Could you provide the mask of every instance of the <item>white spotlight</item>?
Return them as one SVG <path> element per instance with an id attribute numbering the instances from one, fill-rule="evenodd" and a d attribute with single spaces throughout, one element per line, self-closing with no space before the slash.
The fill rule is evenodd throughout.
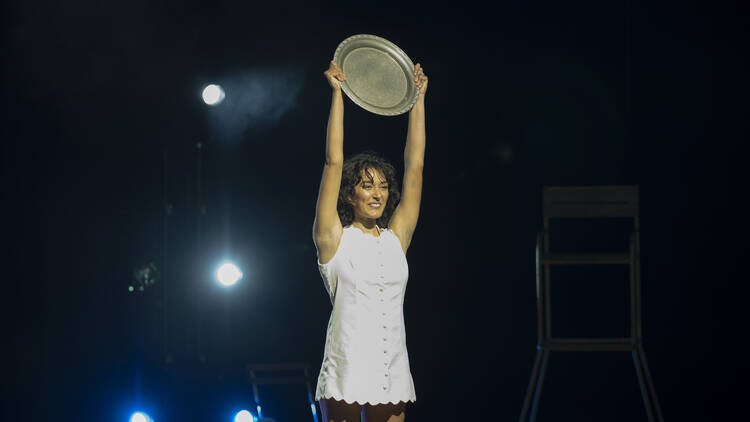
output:
<path id="1" fill-rule="evenodd" d="M 235 415 L 234 422 L 255 422 L 255 419 L 253 415 L 247 410 L 241 410 Z"/>
<path id="2" fill-rule="evenodd" d="M 146 414 L 142 412 L 136 412 L 131 415 L 129 422 L 152 422 L 152 419 Z"/>
<path id="3" fill-rule="evenodd" d="M 229 262 L 226 262 L 220 265 L 216 273 L 216 277 L 219 283 L 225 286 L 230 286 L 234 284 L 241 279 L 243 275 L 241 271 L 233 264 Z"/>
<path id="4" fill-rule="evenodd" d="M 215 106 L 222 102 L 225 97 L 225 93 L 221 86 L 213 84 L 210 84 L 204 88 L 202 93 L 202 97 L 204 101 L 207 105 Z"/>

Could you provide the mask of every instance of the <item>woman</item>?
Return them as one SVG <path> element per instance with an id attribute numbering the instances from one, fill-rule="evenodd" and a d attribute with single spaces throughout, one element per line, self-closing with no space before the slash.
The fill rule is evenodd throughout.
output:
<path id="1" fill-rule="evenodd" d="M 324 422 L 404 422 L 406 402 L 416 400 L 408 359 L 403 314 L 403 301 L 408 275 L 406 253 L 416 226 L 420 207 L 425 140 L 424 99 L 428 81 L 418 63 L 414 69 L 414 80 L 419 90 L 419 98 L 409 114 L 409 124 L 404 156 L 403 192 L 399 193 L 394 167 L 373 153 L 360 154 L 343 161 L 343 100 L 340 83 L 346 79 L 342 70 L 332 61 L 328 70 L 324 72 L 333 91 L 327 131 L 326 159 L 317 204 L 313 235 L 318 255 L 318 265 L 333 306 L 327 330 L 325 353 L 314 399 L 319 400 Z"/>

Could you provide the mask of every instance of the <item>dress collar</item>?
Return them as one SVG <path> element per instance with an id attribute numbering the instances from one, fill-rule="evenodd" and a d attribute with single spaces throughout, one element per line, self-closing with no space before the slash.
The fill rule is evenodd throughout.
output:
<path id="1" fill-rule="evenodd" d="M 386 229 L 380 228 L 380 227 L 376 225 L 376 227 L 378 230 L 378 236 L 375 236 L 369 233 L 365 233 L 360 229 L 359 228 L 352 225 L 347 226 L 343 228 L 345 229 L 353 229 L 358 233 L 362 235 L 370 236 L 374 238 L 378 238 L 384 233 Z"/>

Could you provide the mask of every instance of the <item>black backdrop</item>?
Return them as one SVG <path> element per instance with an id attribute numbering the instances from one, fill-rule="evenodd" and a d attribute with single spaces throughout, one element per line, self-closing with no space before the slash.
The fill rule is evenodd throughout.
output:
<path id="1" fill-rule="evenodd" d="M 5 221 L 4 332 L 10 356 L 3 397 L 5 413 L 29 420 L 124 420 L 136 406 L 151 411 L 156 420 L 230 420 L 232 411 L 251 404 L 242 365 L 249 362 L 306 361 L 317 375 L 330 306 L 315 266 L 310 230 L 320 174 L 330 93 L 322 74 L 339 41 L 354 33 L 375 33 L 400 45 L 431 77 L 426 105 L 428 141 L 421 220 L 409 253 L 410 277 L 405 306 L 409 353 L 419 401 L 408 409 L 409 420 L 472 419 L 514 420 L 518 417 L 533 362 L 535 341 L 534 241 L 540 223 L 542 186 L 639 184 L 641 191 L 645 348 L 666 420 L 726 420 L 739 410 L 743 382 L 749 371 L 742 348 L 747 288 L 741 258 L 746 232 L 741 213 L 743 146 L 747 119 L 744 40 L 746 8 L 731 4 L 601 2 L 503 2 L 492 7 L 464 3 L 443 7 L 417 3 L 316 4 L 228 2 L 133 2 L 114 4 L 85 1 L 72 3 L 5 2 L 2 7 L 2 172 Z M 628 355 L 555 354 L 552 358 L 538 420 L 646 420 Z M 347 100 L 345 152 L 377 149 L 400 167 L 407 116 L 388 118 L 368 114 Z M 241 87 L 258 80 L 256 110 L 221 121 L 199 101 L 200 87 L 214 80 Z M 152 259 L 162 263 L 167 251 L 168 300 L 163 302 L 156 288 L 139 295 L 126 292 L 135 266 Z M 246 268 L 246 279 L 230 291 L 213 287 L 206 269 L 229 254 Z M 280 390 L 268 393 L 269 412 L 281 421 L 304 417 L 304 392 Z M 197 225 L 196 143 L 202 142 L 202 195 L 208 211 Z M 573 307 L 600 306 L 601 297 L 585 289 L 569 295 Z M 164 197 L 173 207 L 164 244 Z M 173 360 L 164 362 L 165 338 Z"/>

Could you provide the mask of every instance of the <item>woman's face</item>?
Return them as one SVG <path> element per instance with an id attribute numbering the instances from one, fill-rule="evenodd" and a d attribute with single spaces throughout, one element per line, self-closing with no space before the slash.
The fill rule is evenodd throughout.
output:
<path id="1" fill-rule="evenodd" d="M 361 181 L 355 185 L 353 194 L 349 198 L 349 202 L 352 204 L 354 212 L 354 219 L 360 221 L 370 219 L 377 219 L 381 217 L 388 199 L 388 183 L 384 175 L 376 169 L 372 169 L 362 170 Z"/>

